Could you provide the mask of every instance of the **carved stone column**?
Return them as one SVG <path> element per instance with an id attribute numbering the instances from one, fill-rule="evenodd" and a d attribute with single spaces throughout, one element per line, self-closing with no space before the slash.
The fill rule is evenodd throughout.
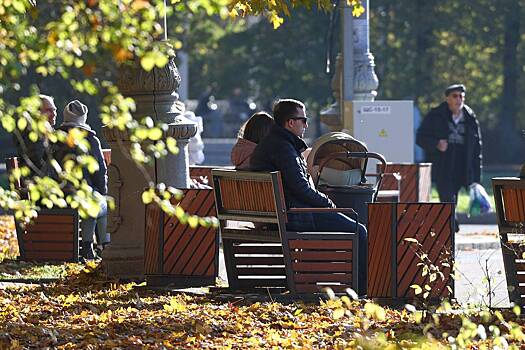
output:
<path id="1" fill-rule="evenodd" d="M 181 115 L 184 111 L 184 105 L 178 101 L 177 90 L 181 80 L 172 58 L 167 65 L 161 69 L 155 68 L 149 72 L 144 71 L 136 61 L 135 65 L 122 67 L 117 85 L 124 95 L 135 99 L 137 109 L 134 115 L 137 119 L 150 115 L 155 121 L 168 123 L 168 129 L 165 133 L 165 137 L 171 136 L 177 139 L 179 154 L 169 154 L 166 158 L 155 161 L 155 165 L 145 167 L 145 173 L 141 172 L 129 157 L 130 141 L 126 132 L 103 128 L 104 135 L 112 150 L 112 163 L 108 169 L 110 195 L 115 198 L 117 209 L 109 213 L 109 230 L 112 235 L 112 243 L 103 253 L 103 262 L 109 276 L 124 278 L 144 278 L 145 207 L 140 196 L 148 184 L 147 176 L 154 181 L 180 188 L 189 187 L 188 140 L 197 132 L 197 125 Z"/>

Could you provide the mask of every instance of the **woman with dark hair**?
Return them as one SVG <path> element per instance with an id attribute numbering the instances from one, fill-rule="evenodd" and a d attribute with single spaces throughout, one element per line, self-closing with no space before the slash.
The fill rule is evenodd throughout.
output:
<path id="1" fill-rule="evenodd" d="M 269 132 L 272 127 L 275 123 L 273 118 L 267 112 L 257 112 L 250 117 L 241 127 L 238 134 L 237 142 L 233 147 L 231 154 L 231 161 L 237 170 L 250 170 L 250 158 L 256 146 Z"/>

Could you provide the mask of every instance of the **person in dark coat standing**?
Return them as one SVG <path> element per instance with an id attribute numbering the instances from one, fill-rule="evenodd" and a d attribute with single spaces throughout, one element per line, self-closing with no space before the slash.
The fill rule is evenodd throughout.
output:
<path id="1" fill-rule="evenodd" d="M 474 183 L 479 183 L 482 165 L 482 156 L 481 151 L 482 145 L 480 128 L 474 111 L 464 103 L 466 89 L 463 84 L 455 84 L 448 87 L 445 91 L 446 101 L 430 111 L 423 121 L 417 132 L 416 143 L 424 149 L 427 160 L 432 163 L 432 179 L 436 184 L 440 201 L 457 203 L 457 197 L 459 190 L 463 187 L 467 188 Z M 455 230 L 459 230 L 458 225 Z"/>
<path id="2" fill-rule="evenodd" d="M 280 99 L 273 108 L 274 125 L 267 136 L 261 140 L 255 148 L 250 161 L 250 168 L 255 171 L 280 171 L 282 179 L 285 198 L 287 208 L 335 208 L 334 203 L 324 194 L 315 189 L 311 176 L 307 171 L 307 164 L 301 153 L 306 150 L 307 146 L 303 139 L 305 130 L 308 126 L 304 103 L 291 99 Z M 341 213 L 333 212 L 331 213 L 314 213 L 288 214 L 287 228 L 294 231 L 329 232 L 356 232 L 356 221 Z M 358 224 L 359 260 L 358 293 L 362 295 L 366 294 L 367 278 L 367 231 L 364 225 Z"/>

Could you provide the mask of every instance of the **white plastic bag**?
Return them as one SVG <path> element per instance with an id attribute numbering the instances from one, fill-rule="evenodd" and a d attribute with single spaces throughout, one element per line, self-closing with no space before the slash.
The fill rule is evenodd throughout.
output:
<path id="1" fill-rule="evenodd" d="M 490 212 L 492 210 L 488 194 L 487 193 L 483 186 L 477 183 L 473 183 L 470 187 L 469 196 L 470 194 L 469 208 L 468 212 L 469 216 L 476 216 Z"/>

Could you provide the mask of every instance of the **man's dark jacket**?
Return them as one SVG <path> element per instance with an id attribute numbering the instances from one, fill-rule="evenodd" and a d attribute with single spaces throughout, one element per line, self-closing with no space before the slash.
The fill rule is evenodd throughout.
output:
<path id="1" fill-rule="evenodd" d="M 69 125 L 64 123 L 58 129 L 67 132 L 73 128 L 78 128 L 87 132 L 85 138 L 88 142 L 90 147 L 88 154 L 96 159 L 100 169 L 91 174 L 85 167 L 83 170 L 83 177 L 93 189 L 103 195 L 107 194 L 108 177 L 107 176 L 107 167 L 103 157 L 100 141 L 96 135 L 94 130 L 81 127 L 77 125 Z M 53 154 L 56 160 L 63 166 L 63 162 L 69 157 L 74 156 L 74 157 L 83 154 L 76 146 L 70 147 L 65 143 L 56 143 Z"/>
<path id="2" fill-rule="evenodd" d="M 304 141 L 286 129 L 278 125 L 274 125 L 270 132 L 256 147 L 250 161 L 250 169 L 256 171 L 280 171 L 283 182 L 286 204 L 288 208 L 313 207 L 335 207 L 332 201 L 315 189 L 307 171 L 307 166 L 305 161 L 301 154 L 307 147 Z"/>
<path id="3" fill-rule="evenodd" d="M 20 139 L 15 135 L 13 134 L 14 142 L 17 150 L 19 166 L 28 166 L 31 172 L 31 175 L 37 175 L 44 176 L 48 175 L 48 155 L 46 151 L 48 148 L 48 141 L 46 140 L 40 135 L 36 142 L 30 141 L 29 135 L 31 131 L 28 126 L 24 131 L 20 132 Z"/>
<path id="4" fill-rule="evenodd" d="M 437 147 L 439 140 L 443 139 L 448 140 L 449 132 L 449 122 L 452 122 L 452 113 L 449 108 L 447 103 L 443 102 L 437 107 L 432 109 L 424 119 L 420 127 L 417 132 L 416 143 L 424 149 L 426 155 L 427 161 L 432 162 L 432 180 L 439 184 L 443 181 L 447 181 L 450 173 L 457 173 L 457 169 L 454 169 L 453 159 L 449 156 L 449 152 L 450 147 L 444 152 L 439 151 Z M 472 109 L 464 104 L 463 111 L 465 126 L 465 150 L 466 154 L 465 171 L 465 183 L 461 184 L 466 187 L 475 182 L 480 182 L 480 176 L 482 163 L 481 146 L 481 135 L 478 121 Z"/>

